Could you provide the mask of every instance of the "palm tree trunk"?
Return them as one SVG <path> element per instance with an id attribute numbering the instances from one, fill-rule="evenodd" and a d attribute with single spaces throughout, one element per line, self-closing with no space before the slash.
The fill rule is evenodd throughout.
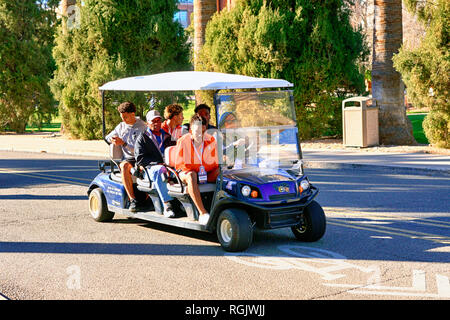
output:
<path id="1" fill-rule="evenodd" d="M 62 15 L 67 16 L 68 12 L 67 11 L 69 7 L 76 4 L 76 0 L 62 0 L 61 3 L 61 9 Z"/>
<path id="2" fill-rule="evenodd" d="M 402 44 L 402 0 L 374 0 L 374 22 L 373 45 L 372 76 L 372 95 L 379 108 L 379 132 L 381 144 L 390 145 L 406 145 L 417 144 L 412 133 L 412 126 L 406 115 L 406 109 L 404 103 L 404 85 L 402 81 L 401 76 L 394 68 L 392 58 L 394 54 L 398 53 L 399 49 Z"/>
<path id="3" fill-rule="evenodd" d="M 212 16 L 217 10 L 216 0 L 194 0 L 193 4 L 194 6 L 193 12 L 194 16 L 194 70 L 199 70 L 198 59 L 198 55 L 205 41 L 206 26 Z M 195 91 L 196 103 L 198 105 L 204 103 L 211 104 L 205 96 L 205 94 L 200 91 Z"/>
<path id="4" fill-rule="evenodd" d="M 206 26 L 212 16 L 217 10 L 216 4 L 216 0 L 194 0 L 194 11 L 193 9 L 194 17 L 194 69 L 198 70 L 197 69 L 197 60 L 198 54 L 202 47 L 205 41 L 205 34 Z"/>

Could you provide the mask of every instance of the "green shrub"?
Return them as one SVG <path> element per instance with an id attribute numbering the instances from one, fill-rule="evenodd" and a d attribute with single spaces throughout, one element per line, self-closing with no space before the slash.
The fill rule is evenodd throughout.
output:
<path id="1" fill-rule="evenodd" d="M 419 47 L 415 49 L 409 49 L 402 47 L 397 55 L 393 58 L 394 66 L 401 74 L 407 88 L 409 101 L 416 107 L 429 109 L 431 111 L 423 123 L 426 136 L 432 144 L 446 148 L 450 148 L 449 138 L 450 122 L 450 95 L 449 91 L 450 85 L 450 48 L 449 39 L 450 33 L 449 29 L 450 19 L 450 2 L 446 0 L 425 1 L 405 0 L 407 7 L 414 12 L 425 26 L 426 33 Z"/>
<path id="2" fill-rule="evenodd" d="M 423 127 L 425 131 L 426 136 L 430 143 L 439 148 L 450 148 L 450 114 L 440 111 L 431 111 L 425 118 L 423 122 Z"/>

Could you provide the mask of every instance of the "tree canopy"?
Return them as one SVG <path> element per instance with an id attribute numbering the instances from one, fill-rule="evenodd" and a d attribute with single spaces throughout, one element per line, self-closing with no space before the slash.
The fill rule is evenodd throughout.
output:
<path id="1" fill-rule="evenodd" d="M 92 139 L 101 138 L 101 100 L 98 89 L 102 84 L 118 78 L 179 70 L 186 70 L 190 68 L 189 57 L 190 49 L 182 25 L 172 19 L 177 8 L 174 0 L 84 0 L 75 18 L 70 18 L 58 28 L 55 47 L 53 53 L 57 66 L 54 78 L 51 83 L 52 90 L 59 101 L 64 129 L 77 138 Z M 114 127 L 120 119 L 114 107 L 124 99 L 131 99 L 138 106 L 138 113 L 142 114 L 146 105 L 146 98 L 140 94 L 115 96 L 107 101 L 107 124 Z M 75 23 L 69 19 L 79 19 Z"/>
<path id="2" fill-rule="evenodd" d="M 9 128 L 14 131 L 23 132 L 29 119 L 32 114 L 38 117 L 48 116 L 54 109 L 54 103 L 48 83 L 54 69 L 54 62 L 51 56 L 51 52 L 53 44 L 53 29 L 56 22 L 56 16 L 55 9 L 59 1 L 53 0 L 0 0 L 0 113 L 1 117 L 0 124 L 1 129 Z"/>
<path id="3" fill-rule="evenodd" d="M 352 28 L 349 22 L 350 11 L 347 0 L 320 1 L 316 0 L 240 0 L 232 10 L 224 10 L 214 15 L 207 27 L 205 43 L 199 57 L 201 70 L 235 73 L 244 75 L 285 79 L 296 84 L 294 93 L 300 134 L 304 139 L 328 134 L 339 134 L 342 129 L 342 120 L 340 103 L 347 93 L 362 93 L 364 89 L 364 74 L 359 63 L 367 57 L 368 53 L 362 33 Z"/>

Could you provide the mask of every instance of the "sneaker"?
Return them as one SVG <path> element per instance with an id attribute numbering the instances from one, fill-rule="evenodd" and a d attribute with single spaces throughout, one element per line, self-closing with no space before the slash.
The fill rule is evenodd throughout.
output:
<path id="1" fill-rule="evenodd" d="M 166 218 L 171 218 L 175 217 L 175 214 L 170 203 L 164 203 L 164 211 L 163 213 Z"/>
<path id="2" fill-rule="evenodd" d="M 207 212 L 206 214 L 202 214 L 199 216 L 199 220 L 198 220 L 201 225 L 206 225 L 208 223 L 209 219 L 209 215 Z"/>
<path id="3" fill-rule="evenodd" d="M 136 212 L 138 211 L 138 207 L 139 205 L 137 200 L 135 199 L 131 199 L 130 202 L 129 210 L 132 212 Z"/>

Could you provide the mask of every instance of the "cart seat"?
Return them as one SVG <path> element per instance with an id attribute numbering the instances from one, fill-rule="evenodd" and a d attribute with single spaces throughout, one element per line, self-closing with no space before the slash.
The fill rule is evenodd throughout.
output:
<path id="1" fill-rule="evenodd" d="M 167 147 L 164 152 L 164 156 L 165 164 L 173 168 L 175 168 L 176 149 L 176 146 L 169 146 L 171 147 Z"/>
<path id="2" fill-rule="evenodd" d="M 156 190 L 152 181 L 150 181 L 147 175 L 145 169 L 142 175 L 142 178 L 137 178 L 136 181 L 138 188 L 138 189 L 142 191 L 149 192 L 153 190 Z M 131 170 L 135 170 L 134 168 Z"/>
<path id="3" fill-rule="evenodd" d="M 123 160 L 123 154 L 121 146 L 110 144 L 110 157 L 118 166 Z M 113 181 L 120 182 L 121 184 L 122 181 L 120 169 L 117 166 L 111 173 L 111 178 Z M 131 170 L 131 175 L 133 183 L 137 183 L 136 178 L 133 174 L 134 167 Z"/>
<path id="4" fill-rule="evenodd" d="M 183 186 L 183 192 L 181 192 L 181 186 L 178 184 L 168 184 L 167 187 L 169 192 L 181 195 L 184 195 L 188 194 L 186 185 Z M 216 188 L 216 184 L 214 183 L 207 183 L 205 184 L 199 184 L 199 189 L 200 193 L 213 192 L 214 192 Z"/>

